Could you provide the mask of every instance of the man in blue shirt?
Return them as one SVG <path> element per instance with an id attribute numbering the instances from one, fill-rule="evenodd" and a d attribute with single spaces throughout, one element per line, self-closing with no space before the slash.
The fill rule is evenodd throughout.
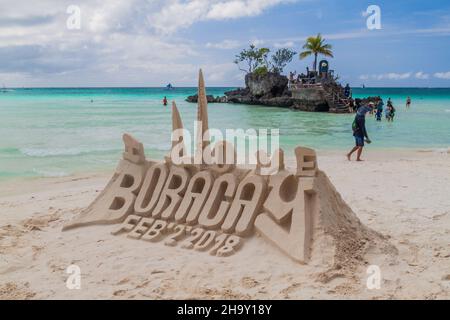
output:
<path id="1" fill-rule="evenodd" d="M 364 141 L 371 143 L 370 139 L 369 139 L 365 125 L 365 117 L 366 113 L 370 111 L 370 107 L 363 106 L 358 109 L 355 119 L 352 125 L 353 133 L 355 140 L 355 146 L 347 155 L 348 160 L 351 161 L 351 155 L 357 150 L 357 161 L 362 161 L 361 156 L 363 149 L 364 145 Z"/>

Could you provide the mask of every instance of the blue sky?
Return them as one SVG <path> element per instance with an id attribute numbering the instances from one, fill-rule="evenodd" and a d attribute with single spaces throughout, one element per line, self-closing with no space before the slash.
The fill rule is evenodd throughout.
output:
<path id="1" fill-rule="evenodd" d="M 335 58 L 330 60 L 331 66 L 340 76 L 342 82 L 357 86 L 363 83 L 367 86 L 379 86 L 450 87 L 450 2 L 437 0 L 429 1 L 407 0 L 386 1 L 342 0 L 208 0 L 69 0 L 40 0 L 39 5 L 31 6 L 28 0 L 0 0 L 0 83 L 9 86 L 161 86 L 169 82 L 177 86 L 195 86 L 197 69 L 203 67 L 208 86 L 242 86 L 244 74 L 232 63 L 235 54 L 252 43 L 275 50 L 279 47 L 288 47 L 298 52 L 307 36 L 321 32 L 333 47 Z M 378 5 L 381 10 L 381 30 L 368 30 L 364 13 L 369 5 Z M 66 12 L 69 4 L 80 8 L 81 29 L 67 29 L 67 19 L 72 16 Z M 302 71 L 312 63 L 311 59 L 301 61 L 296 57 L 286 70 Z"/>

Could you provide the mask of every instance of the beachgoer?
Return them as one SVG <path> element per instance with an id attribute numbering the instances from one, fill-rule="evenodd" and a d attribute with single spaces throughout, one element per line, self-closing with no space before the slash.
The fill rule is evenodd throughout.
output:
<path id="1" fill-rule="evenodd" d="M 373 102 L 369 102 L 368 107 L 370 108 L 369 111 L 372 116 L 375 112 L 374 113 L 375 109 L 375 106 Z"/>
<path id="2" fill-rule="evenodd" d="M 347 83 L 344 89 L 344 94 L 346 98 L 349 98 L 350 96 L 350 92 L 351 90 L 349 84 Z"/>
<path id="3" fill-rule="evenodd" d="M 406 101 L 406 106 L 408 109 L 411 105 L 411 99 L 408 95 L 408 97 Z"/>
<path id="4" fill-rule="evenodd" d="M 387 102 L 387 106 L 385 110 L 385 114 L 386 120 L 390 121 L 390 114 L 392 103 L 391 98 L 389 98 Z"/>
<path id="5" fill-rule="evenodd" d="M 349 111 L 350 113 L 354 113 L 355 111 L 355 106 L 354 101 L 351 97 L 348 101 L 348 105 Z"/>
<path id="6" fill-rule="evenodd" d="M 396 110 L 394 106 L 391 103 L 390 110 L 390 119 L 389 119 L 392 123 L 394 120 Z"/>
<path id="7" fill-rule="evenodd" d="M 390 97 L 387 102 L 387 106 L 389 107 L 392 106 L 392 101 Z"/>
<path id="8" fill-rule="evenodd" d="M 355 146 L 347 155 L 348 160 L 351 161 L 351 155 L 355 152 L 357 152 L 357 161 L 362 161 L 361 156 L 364 146 L 364 142 L 371 143 L 371 140 L 369 139 L 367 131 L 365 125 L 365 116 L 368 111 L 369 113 L 369 108 L 364 106 L 359 108 L 356 115 L 352 125 L 353 135 L 355 139 Z"/>
<path id="9" fill-rule="evenodd" d="M 381 100 L 380 99 L 377 105 L 376 117 L 376 121 L 381 121 L 383 110 L 383 101 Z"/>
<path id="10" fill-rule="evenodd" d="M 360 107 L 361 109 L 361 99 L 357 98 L 355 100 L 355 106 L 354 110 L 356 113 L 359 109 Z"/>
<path id="11" fill-rule="evenodd" d="M 296 72 L 292 72 L 292 70 L 289 75 L 289 81 L 291 85 L 294 84 L 295 80 L 295 78 Z"/>
<path id="12" fill-rule="evenodd" d="M 167 106 L 168 102 L 166 96 L 165 96 L 163 100 L 163 105 L 166 106 Z"/>

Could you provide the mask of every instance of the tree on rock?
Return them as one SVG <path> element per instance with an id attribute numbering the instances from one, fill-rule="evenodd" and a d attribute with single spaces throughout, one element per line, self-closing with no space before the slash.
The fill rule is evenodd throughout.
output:
<path id="1" fill-rule="evenodd" d="M 252 44 L 249 49 L 245 49 L 240 52 L 236 57 L 234 63 L 238 65 L 239 69 L 247 73 L 251 73 L 258 69 L 264 67 L 267 69 L 268 62 L 267 61 L 270 50 L 267 48 L 256 48 L 256 46 Z M 246 69 L 241 68 L 239 64 L 243 62 L 247 65 Z"/>
<path id="2" fill-rule="evenodd" d="M 280 74 L 282 73 L 287 64 L 291 62 L 293 57 L 297 53 L 287 48 L 280 48 L 271 56 L 269 62 L 269 57 L 270 49 L 266 48 L 258 48 L 252 44 L 248 49 L 244 49 L 237 55 L 235 57 L 234 63 L 237 64 L 240 70 L 246 72 L 247 74 L 252 73 L 259 75 L 263 75 L 269 72 Z M 240 66 L 241 63 L 246 64 L 246 68 Z"/>
<path id="3" fill-rule="evenodd" d="M 329 57 L 333 57 L 332 48 L 331 44 L 326 44 L 324 37 L 323 39 L 320 33 L 316 36 L 309 37 L 303 47 L 304 51 L 300 53 L 300 59 L 303 59 L 311 55 L 314 55 L 314 59 L 313 70 L 317 72 L 317 63 L 318 55 L 321 54 Z"/>
<path id="4" fill-rule="evenodd" d="M 272 66 L 271 71 L 277 73 L 281 74 L 286 66 L 287 64 L 291 62 L 296 52 L 286 48 L 281 48 L 276 51 L 275 54 L 272 55 L 271 60 L 271 64 Z"/>

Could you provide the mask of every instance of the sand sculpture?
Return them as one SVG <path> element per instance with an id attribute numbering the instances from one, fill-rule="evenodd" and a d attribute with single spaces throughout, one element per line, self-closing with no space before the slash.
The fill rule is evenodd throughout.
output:
<path id="1" fill-rule="evenodd" d="M 275 174 L 263 175 L 262 168 L 269 165 L 260 160 L 268 155 L 258 151 L 258 163 L 255 169 L 244 168 L 231 164 L 220 165 L 195 164 L 174 164 L 171 155 L 185 156 L 183 148 L 173 149 L 183 144 L 183 136 L 172 143 L 172 153 L 161 162 L 146 159 L 142 143 L 127 134 L 123 135 L 125 150 L 115 173 L 106 187 L 88 208 L 64 226 L 63 230 L 95 224 L 119 224 L 112 234 L 126 233 L 129 238 L 154 242 L 163 240 L 166 245 L 208 252 L 213 255 L 226 256 L 233 254 L 242 246 L 243 240 L 256 234 L 260 235 L 291 258 L 300 263 L 309 263 L 314 242 L 317 251 L 323 254 L 330 249 L 335 257 L 342 248 L 360 248 L 361 239 L 367 238 L 366 230 L 336 191 L 324 173 L 318 169 L 316 153 L 312 149 L 297 147 L 295 151 L 297 165 L 294 171 L 285 167 L 283 150 L 277 150 L 269 164 L 277 170 Z M 198 119 L 202 125 L 199 135 L 207 132 L 208 126 L 205 84 L 200 69 L 198 93 Z M 171 108 L 173 130 L 184 128 L 175 102 Z M 209 145 L 200 139 L 194 156 L 202 158 L 202 151 Z M 216 150 L 223 151 L 231 146 L 222 142 Z"/>

